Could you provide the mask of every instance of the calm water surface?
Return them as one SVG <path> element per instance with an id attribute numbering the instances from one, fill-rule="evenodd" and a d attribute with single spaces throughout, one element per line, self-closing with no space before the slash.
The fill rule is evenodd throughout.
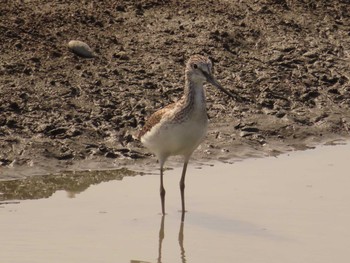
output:
<path id="1" fill-rule="evenodd" d="M 186 188 L 187 212 L 184 224 L 181 224 L 179 183 L 181 168 L 167 171 L 165 176 L 167 216 L 160 216 L 159 174 L 123 178 L 82 187 L 56 191 L 59 187 L 43 198 L 34 200 L 0 200 L 0 262 L 16 263 L 67 262 L 219 262 L 285 262 L 350 262 L 349 246 L 350 242 L 350 184 L 349 167 L 350 145 L 320 147 L 316 149 L 282 155 L 277 158 L 251 159 L 231 164 L 218 163 L 213 166 L 189 167 Z"/>

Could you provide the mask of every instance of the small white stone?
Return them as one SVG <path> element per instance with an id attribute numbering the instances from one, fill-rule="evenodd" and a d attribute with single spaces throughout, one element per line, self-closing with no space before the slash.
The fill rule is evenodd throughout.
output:
<path id="1" fill-rule="evenodd" d="M 93 51 L 92 50 L 89 46 L 89 45 L 84 42 L 77 40 L 70 40 L 68 44 L 68 48 L 74 53 L 79 56 L 87 58 L 91 58 L 95 56 Z"/>

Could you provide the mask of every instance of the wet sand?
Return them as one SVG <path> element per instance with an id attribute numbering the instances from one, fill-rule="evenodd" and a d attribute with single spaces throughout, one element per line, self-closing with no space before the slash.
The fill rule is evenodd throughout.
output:
<path id="1" fill-rule="evenodd" d="M 347 201 L 350 200 L 348 168 L 350 144 L 333 146 L 322 146 L 314 150 L 300 151 L 269 158 L 257 159 L 249 159 L 231 164 L 217 163 L 213 166 L 190 166 L 188 172 L 186 195 L 188 212 L 183 225 L 181 224 L 180 199 L 178 185 L 181 169 L 167 170 L 165 180 L 167 193 L 166 200 L 167 215 L 163 219 L 160 213 L 160 202 L 158 194 L 159 177 L 157 173 L 133 177 L 124 177 L 122 181 L 110 181 L 91 186 L 81 193 L 58 191 L 48 199 L 30 200 L 22 200 L 17 203 L 8 200 L 0 205 L 0 262 L 85 262 L 279 262 L 346 262 L 350 260 L 348 245 L 350 241 L 350 208 Z"/>
<path id="2" fill-rule="evenodd" d="M 196 54 L 208 55 L 213 62 L 215 76 L 223 87 L 238 95 L 235 101 L 208 85 L 206 89 L 207 107 L 210 123 L 207 137 L 195 154 L 198 160 L 212 160 L 274 155 L 291 150 L 299 150 L 343 137 L 350 138 L 350 33 L 350 6 L 347 0 L 318 1 L 236 0 L 207 1 L 187 0 L 178 1 L 146 0 L 116 1 L 5 1 L 0 7 L 0 180 L 22 177 L 20 169 L 33 169 L 37 175 L 72 170 L 82 161 L 88 161 L 122 164 L 127 158 L 133 162 L 149 158 L 148 152 L 135 137 L 150 115 L 159 109 L 178 100 L 183 95 L 184 79 L 184 65 L 189 57 Z M 96 56 L 92 58 L 83 58 L 70 51 L 68 44 L 71 40 L 80 40 L 90 46 Z M 2 175 L 8 168 L 12 170 L 10 176 Z"/>

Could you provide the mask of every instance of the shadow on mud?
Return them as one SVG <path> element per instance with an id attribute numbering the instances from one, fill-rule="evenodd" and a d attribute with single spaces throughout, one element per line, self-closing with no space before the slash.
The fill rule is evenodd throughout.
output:
<path id="1" fill-rule="evenodd" d="M 66 190 L 71 196 L 84 191 L 91 185 L 93 185 L 114 180 L 122 180 L 124 176 L 135 176 L 136 172 L 131 171 L 125 168 L 120 168 L 122 169 L 99 171 L 79 171 L 65 172 L 58 174 L 53 174 L 42 176 L 35 176 L 20 180 L 0 181 L 0 204 L 8 200 L 17 200 L 36 199 L 47 198 L 59 190 Z"/>

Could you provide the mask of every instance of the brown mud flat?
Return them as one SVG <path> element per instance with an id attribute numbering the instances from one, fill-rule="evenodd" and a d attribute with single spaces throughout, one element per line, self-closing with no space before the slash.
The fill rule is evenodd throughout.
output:
<path id="1" fill-rule="evenodd" d="M 240 95 L 241 101 L 233 101 L 209 86 L 207 88 L 207 105 L 210 122 L 209 135 L 193 158 L 202 160 L 243 158 L 251 156 L 275 155 L 288 150 L 301 149 L 349 136 L 350 120 L 350 6 L 348 0 L 322 1 L 283 0 L 249 1 L 93 1 L 85 2 L 32 0 L 34 1 L 3 1 L 0 7 L 0 171 L 0 179 L 14 178 L 19 174 L 55 172 L 75 168 L 77 164 L 96 163 L 96 168 L 104 168 L 111 164 L 134 164 L 136 159 L 145 159 L 149 154 L 132 135 L 145 123 L 145 118 L 157 109 L 176 100 L 182 94 L 184 62 L 192 54 L 206 54 L 213 60 L 215 74 L 223 86 Z M 96 57 L 87 59 L 79 57 L 69 51 L 67 45 L 73 39 L 84 41 L 94 50 Z"/>

